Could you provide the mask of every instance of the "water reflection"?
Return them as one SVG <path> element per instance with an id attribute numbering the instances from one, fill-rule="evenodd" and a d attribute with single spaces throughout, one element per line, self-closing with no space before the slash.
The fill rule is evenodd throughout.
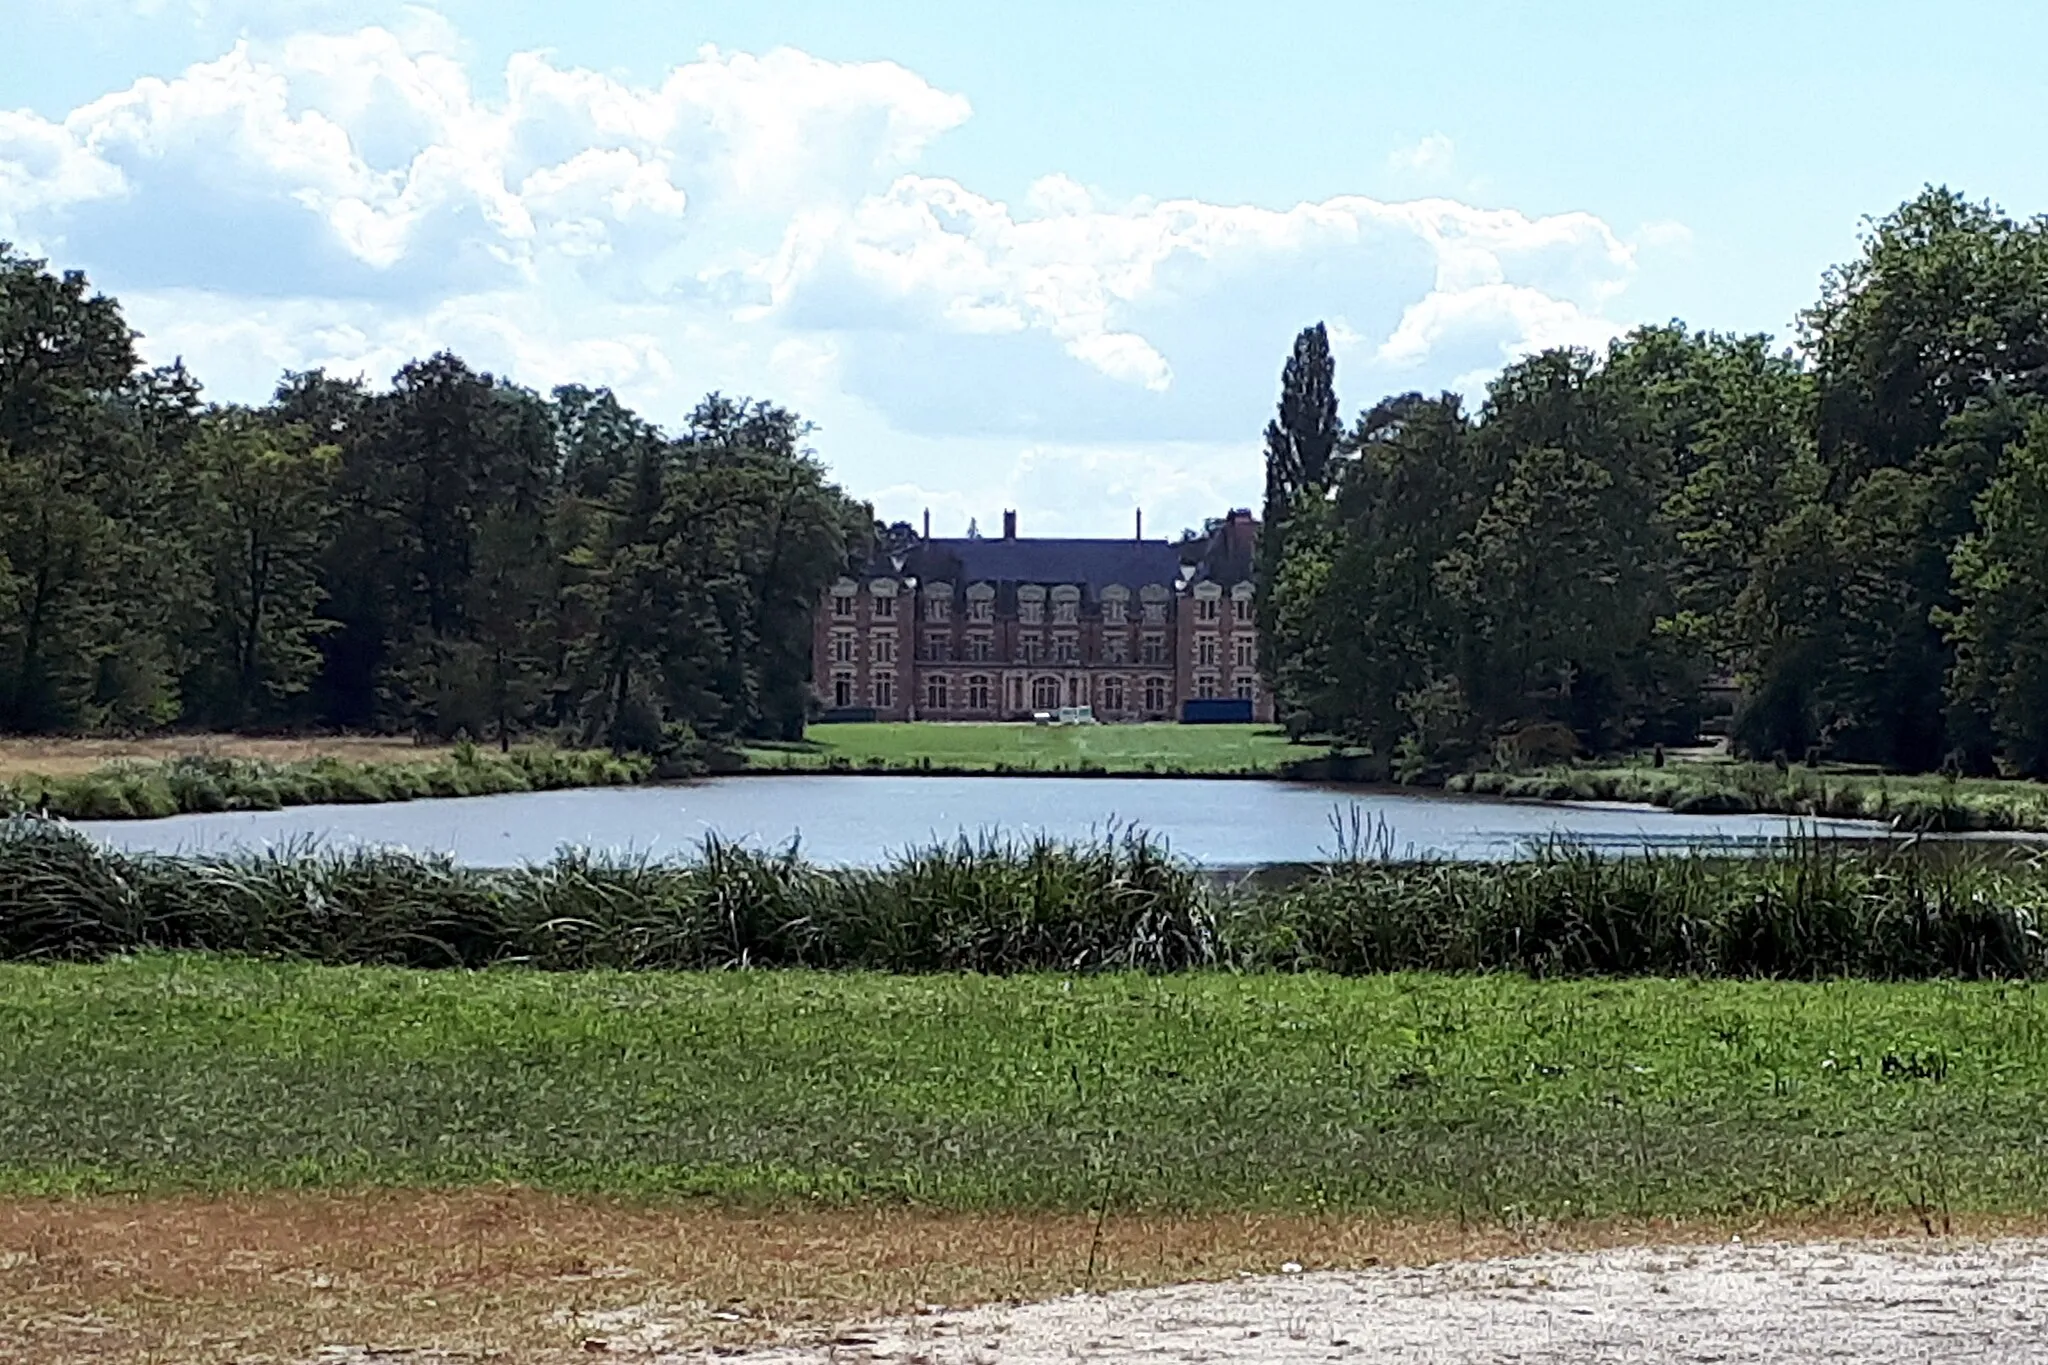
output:
<path id="1" fill-rule="evenodd" d="M 827 865 L 871 865 L 904 848 L 981 834 L 1083 840 L 1115 826 L 1139 826 L 1165 839 L 1177 855 L 1211 869 L 1324 861 L 1345 851 L 1479 861 L 1518 857 L 1544 842 L 1564 840 L 1608 853 L 1705 849 L 1743 853 L 1795 836 L 1870 838 L 1881 826 L 1769 816 L 1703 816 L 1616 805 L 1526 803 L 1276 782 L 1233 780 L 776 775 L 723 778 L 672 786 L 540 793 L 369 806 L 304 807 L 281 811 L 193 815 L 153 821 L 85 822 L 80 827 L 118 847 L 169 852 L 220 852 L 317 843 L 330 847 L 381 845 L 444 853 L 473 866 L 510 866 L 545 860 L 564 847 L 666 858 L 687 857 L 711 834 L 770 848 L 797 842 L 806 858 Z"/>

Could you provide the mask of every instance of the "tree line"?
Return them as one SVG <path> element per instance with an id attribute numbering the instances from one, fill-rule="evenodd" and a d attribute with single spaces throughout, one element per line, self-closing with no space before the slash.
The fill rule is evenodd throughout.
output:
<path id="1" fill-rule="evenodd" d="M 1673 324 L 1637 329 L 1599 353 L 1557 348 L 1508 365 L 1473 411 L 1456 394 L 1391 396 L 1341 425 L 1329 341 L 1320 324 L 1297 338 L 1266 440 L 1266 490 L 1258 582 L 1266 631 L 1264 671 L 1292 728 L 1342 737 L 1387 775 L 1411 780 L 1504 757 L 1642 748 L 1694 739 L 1710 682 L 1733 690 L 1732 743 L 1746 756 L 2048 777 L 2048 219 L 2022 221 L 1945 189 L 1931 189 L 1868 228 L 1858 258 L 1828 272 L 1792 348 Z"/>
<path id="2" fill-rule="evenodd" d="M 567 385 L 545 397 L 440 353 L 402 367 L 386 389 L 319 371 L 286 374 L 265 406 L 208 403 L 184 366 L 144 367 L 117 301 L 0 243 L 0 732 L 79 732 L 163 727 L 378 729 L 499 741 L 540 730 L 610 747 L 658 753 L 701 736 L 797 736 L 809 705 L 811 611 L 828 582 L 867 553 L 873 514 L 833 485 L 808 447 L 809 425 L 775 404 L 708 395 L 678 432 L 663 431 L 603 390 Z"/>

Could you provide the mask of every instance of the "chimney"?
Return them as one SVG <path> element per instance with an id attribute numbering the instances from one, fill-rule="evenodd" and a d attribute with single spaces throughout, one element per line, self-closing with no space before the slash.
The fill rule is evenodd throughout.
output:
<path id="1" fill-rule="evenodd" d="M 1017 512 L 1013 510 L 1005 510 L 1003 522 L 1003 539 L 1012 541 L 1017 539 Z"/>
<path id="2" fill-rule="evenodd" d="M 923 532 L 922 539 L 929 541 L 931 534 L 930 509 L 926 508 L 923 514 Z"/>
<path id="3" fill-rule="evenodd" d="M 1257 524 L 1249 509 L 1233 509 L 1226 518 L 1225 543 L 1229 552 L 1238 556 L 1249 556 L 1254 552 Z"/>
<path id="4" fill-rule="evenodd" d="M 1135 539 L 1141 543 L 1143 539 L 1143 528 L 1142 507 L 1135 510 Z"/>

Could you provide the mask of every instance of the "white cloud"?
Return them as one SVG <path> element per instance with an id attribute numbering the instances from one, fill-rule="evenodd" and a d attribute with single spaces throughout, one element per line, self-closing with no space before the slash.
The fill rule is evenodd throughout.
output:
<path id="1" fill-rule="evenodd" d="M 423 11 L 392 26 L 244 41 L 168 80 L 146 78 L 53 120 L 0 112 L 0 232 L 80 266 L 120 293 L 152 356 L 182 355 L 224 397 L 259 398 L 286 366 L 385 376 L 406 359 L 447 346 L 526 383 L 607 382 L 658 419 L 673 421 L 707 388 L 774 395 L 822 421 L 821 446 L 851 487 L 990 518 L 1002 498 L 1036 508 L 1044 530 L 1085 528 L 1143 498 L 1164 527 L 1256 495 L 1256 444 L 1293 331 L 1320 317 L 1333 322 L 1347 402 L 1360 405 L 1387 388 L 1475 384 L 1504 360 L 1553 343 L 1597 344 L 1622 326 L 1606 312 L 1634 274 L 1636 249 L 1590 213 L 1532 216 L 1439 198 L 1396 203 L 1348 195 L 1282 209 L 1184 200 L 1113 202 L 1062 173 L 1041 176 L 1016 206 L 918 167 L 930 144 L 970 117 L 968 101 L 891 62 L 834 63 L 789 48 L 758 55 L 707 50 L 646 86 L 527 53 L 510 59 L 499 98 L 480 94 L 457 34 Z M 1450 140 L 1434 134 L 1400 156 L 1404 167 L 1435 173 L 1451 166 Z M 1675 241 L 1675 224 L 1639 231 L 1645 247 Z"/>
<path id="2" fill-rule="evenodd" d="M 1393 170 L 1431 177 L 1447 174 L 1453 167 L 1455 160 L 1455 142 L 1443 133 L 1430 133 L 1410 147 L 1398 149 L 1389 155 L 1388 164 Z"/>

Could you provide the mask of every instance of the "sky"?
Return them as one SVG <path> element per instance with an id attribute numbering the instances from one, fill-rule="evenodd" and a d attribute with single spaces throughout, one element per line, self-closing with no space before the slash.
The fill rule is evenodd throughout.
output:
<path id="1" fill-rule="evenodd" d="M 1261 437 L 1292 337 L 1315 320 L 1330 326 L 1347 416 L 1391 392 L 1453 388 L 1478 398 L 1500 365 L 1548 345 L 1597 345 L 1646 321 L 1772 334 L 1788 345 L 1827 268 L 1854 255 L 1864 222 L 1937 183 L 2029 216 L 2048 209 L 2047 5 L 1639 0 L 1227 3 L 557 0 L 0 0 L 0 238 L 117 294 L 150 362 L 182 357 L 219 401 L 262 401 L 286 368 L 388 379 L 406 361 L 444 348 L 519 384 L 605 384 L 652 420 L 675 427 L 708 390 L 779 401 L 815 422 L 814 448 L 850 493 L 948 535 L 1017 507 L 1025 534 L 1122 535 L 1138 508 L 1161 534 L 1259 500 Z"/>

